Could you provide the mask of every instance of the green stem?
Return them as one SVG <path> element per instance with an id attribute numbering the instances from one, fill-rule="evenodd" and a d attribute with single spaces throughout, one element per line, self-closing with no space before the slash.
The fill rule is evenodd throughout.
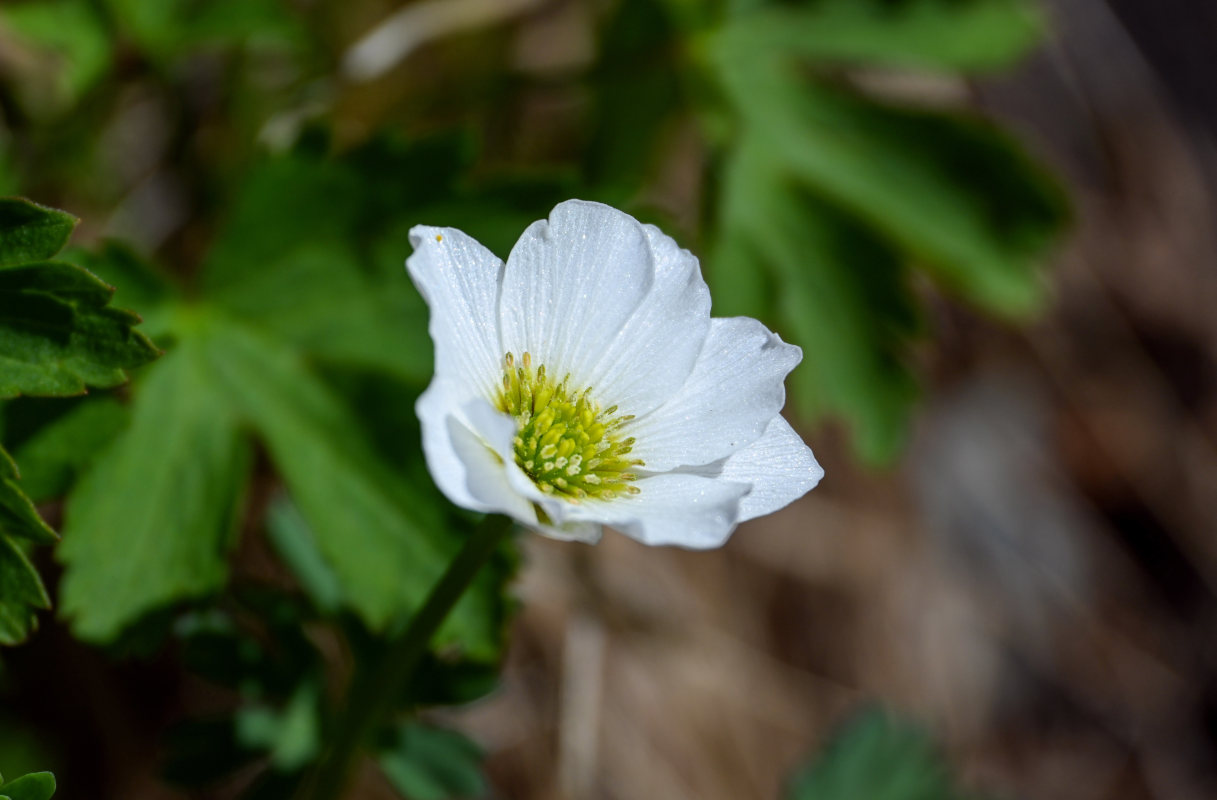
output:
<path id="1" fill-rule="evenodd" d="M 373 670 L 354 676 L 344 710 L 337 723 L 331 744 L 302 782 L 296 796 L 302 800 L 337 800 L 341 798 L 367 739 L 378 730 L 393 709 L 393 699 L 402 695 L 436 631 L 473 581 L 513 524 L 510 518 L 491 514 L 476 528 L 400 636 L 395 639 Z"/>

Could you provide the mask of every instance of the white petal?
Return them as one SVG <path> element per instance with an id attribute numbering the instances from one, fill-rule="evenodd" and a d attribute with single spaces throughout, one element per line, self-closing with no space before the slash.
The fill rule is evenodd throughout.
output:
<path id="1" fill-rule="evenodd" d="M 548 221 L 534 222 L 523 234 L 509 256 L 504 276 L 500 308 L 500 324 L 504 349 L 518 355 L 528 351 L 536 364 L 544 364 L 554 374 L 570 372 L 576 386 L 591 386 L 591 372 L 652 287 L 654 268 L 646 233 L 636 220 L 607 206 L 580 201 L 567 201 L 554 208 Z"/>
<path id="2" fill-rule="evenodd" d="M 825 474 L 812 452 L 783 417 L 777 416 L 772 420 L 759 440 L 729 456 L 725 461 L 688 470 L 693 473 L 751 485 L 753 490 L 741 501 L 739 521 L 741 522 L 774 512 L 799 498 L 816 486 Z"/>
<path id="3" fill-rule="evenodd" d="M 542 492 L 516 462 L 513 441 L 518 429 L 516 421 L 510 416 L 499 411 L 488 402 L 480 398 L 474 398 L 465 403 L 462 410 L 471 428 L 498 457 L 499 468 L 512 491 L 528 502 L 531 510 L 528 514 L 517 519 L 535 527 L 539 520 L 535 508 L 539 507 L 554 526 L 562 526 L 567 520 L 567 511 L 570 504 L 563 499 Z"/>
<path id="4" fill-rule="evenodd" d="M 473 239 L 456 229 L 416 226 L 410 232 L 410 239 L 415 251 L 405 262 L 410 275 L 429 306 L 430 312 L 429 332 L 435 345 L 435 369 L 437 375 L 457 380 L 490 398 L 497 389 L 504 351 L 500 345 L 498 327 L 498 305 L 504 267 L 504 263 Z"/>
<path id="5" fill-rule="evenodd" d="M 437 377 L 419 399 L 416 408 L 421 423 L 423 448 L 429 470 L 441 490 L 454 504 L 476 511 L 506 513 L 524 522 L 535 522 L 535 514 L 530 503 L 512 488 L 500 460 L 480 435 L 472 430 L 461 409 L 464 398 L 459 384 Z"/>
<path id="6" fill-rule="evenodd" d="M 641 490 L 640 494 L 618 498 L 608 501 L 586 501 L 571 512 L 571 518 L 597 521 L 615 528 L 646 545 L 673 545 L 693 549 L 708 549 L 723 544 L 737 524 L 741 499 L 749 492 L 749 485 L 684 473 L 667 473 L 639 479 L 634 485 Z"/>
<path id="7" fill-rule="evenodd" d="M 652 225 L 644 225 L 644 230 L 652 252 L 654 275 L 652 287 L 618 335 L 606 345 L 589 378 L 599 400 L 604 405 L 618 405 L 624 413 L 639 415 L 648 413 L 675 395 L 691 374 L 710 327 L 710 292 L 702 277 L 697 259 Z"/>
<path id="8" fill-rule="evenodd" d="M 626 431 L 636 439 L 632 455 L 643 460 L 648 471 L 664 471 L 681 466 L 704 464 L 721 459 L 757 440 L 785 403 L 784 377 L 801 361 L 801 348 L 785 343 L 756 319 L 741 317 L 712 320 L 708 337 L 689 378 L 673 398 L 653 412 L 629 424 Z"/>
<path id="9" fill-rule="evenodd" d="M 591 543 L 598 541 L 601 535 L 600 525 L 585 521 L 573 521 L 567 518 L 571 503 L 541 492 L 515 461 L 513 441 L 517 431 L 517 424 L 511 417 L 498 411 L 487 401 L 476 398 L 464 403 L 463 413 L 483 446 L 491 448 L 498 457 L 495 461 L 499 479 L 509 492 L 528 506 L 525 510 L 516 503 L 516 511 L 509 511 L 516 519 L 543 534 L 558 539 Z M 542 522 L 535 511 L 539 506 L 546 514 L 549 522 Z"/>

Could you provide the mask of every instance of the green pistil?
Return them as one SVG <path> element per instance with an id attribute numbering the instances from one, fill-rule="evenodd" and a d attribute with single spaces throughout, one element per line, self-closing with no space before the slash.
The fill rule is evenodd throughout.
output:
<path id="1" fill-rule="evenodd" d="M 513 447 L 516 461 L 542 492 L 576 501 L 586 498 L 609 498 L 623 494 L 638 494 L 639 488 L 631 484 L 637 477 L 630 469 L 643 465 L 642 460 L 628 458 L 635 440 L 619 436 L 621 427 L 633 418 L 632 414 L 618 417 L 616 405 L 603 410 L 591 398 L 591 389 L 571 390 L 569 375 L 556 383 L 541 364 L 534 371 L 529 353 L 524 353 L 518 365 L 512 352 L 504 357 L 504 372 L 497 407 L 517 420 L 518 428 Z"/>

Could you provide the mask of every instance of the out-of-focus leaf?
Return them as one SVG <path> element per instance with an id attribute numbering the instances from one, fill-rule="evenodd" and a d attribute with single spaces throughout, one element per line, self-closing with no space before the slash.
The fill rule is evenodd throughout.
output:
<path id="1" fill-rule="evenodd" d="M 54 105 L 70 105 L 93 86 L 109 68 L 112 52 L 112 42 L 92 3 L 87 0 L 27 0 L 0 6 L 0 28 L 8 28 L 23 42 L 45 53 L 48 61 L 37 63 L 36 69 L 48 68 L 54 75 L 53 84 L 55 91 Z M 30 97 L 30 101 L 44 106 L 45 100 Z M 34 80 L 32 85 L 41 86 L 42 82 Z"/>
<path id="2" fill-rule="evenodd" d="M 916 727 L 876 710 L 859 716 L 830 742 L 813 764 L 794 777 L 785 796 L 787 800 L 944 800 L 964 800 L 967 796 L 959 791 L 929 738 Z"/>
<path id="3" fill-rule="evenodd" d="M 79 483 L 66 508 L 64 542 L 58 554 L 66 566 L 61 599 L 64 614 L 72 618 L 74 633 L 88 641 L 110 641 L 145 612 L 172 602 L 204 594 L 222 586 L 226 573 L 225 556 L 249 465 L 248 448 L 243 444 L 229 400 L 208 370 L 207 359 L 194 342 L 183 342 L 176 351 L 152 368 L 140 384 L 127 431 L 100 455 Z"/>
<path id="4" fill-rule="evenodd" d="M 923 269 L 942 287 L 991 312 L 1018 318 L 1036 308 L 1042 300 L 1041 262 L 1066 220 L 1065 202 L 1059 188 L 1013 142 L 990 125 L 961 115 L 888 106 L 812 79 L 799 61 L 813 54 L 818 37 L 776 36 L 769 48 L 747 48 L 732 39 L 732 26 L 709 40 L 708 54 L 726 99 L 738 118 L 727 156 L 711 278 L 734 311 L 753 314 L 776 308 L 778 326 L 804 347 L 805 364 L 793 374 L 794 399 L 808 416 L 840 415 L 851 423 L 859 451 L 870 461 L 882 463 L 898 453 L 916 390 L 905 364 L 909 345 L 918 332 L 916 304 L 908 288 L 907 267 Z M 928 54 L 949 11 L 934 0 L 886 3 L 886 25 L 908 25 L 907 55 Z M 806 6 L 773 8 L 740 18 L 779 20 L 808 13 L 837 24 L 881 9 L 874 2 L 845 6 L 842 0 L 827 0 Z M 1018 4 L 1001 0 L 963 0 L 958 4 L 976 24 L 995 25 L 1000 13 L 1016 13 Z M 842 48 L 858 44 L 844 33 L 836 44 Z M 1031 34 L 1013 32 L 1011 42 Z M 957 60 L 968 53 L 951 51 Z"/>
<path id="5" fill-rule="evenodd" d="M 237 44 L 248 41 L 278 45 L 295 43 L 300 37 L 299 25 L 280 0 L 211 0 L 201 3 L 190 0 L 105 0 L 122 29 L 137 42 L 144 51 L 159 59 L 171 60 L 201 45 Z"/>
<path id="6" fill-rule="evenodd" d="M 739 13 L 722 28 L 717 46 L 732 51 L 731 58 L 745 59 L 777 50 L 814 61 L 949 70 L 988 70 L 1005 66 L 1029 52 L 1043 34 L 1042 14 L 1028 0 L 816 0 L 796 6 L 775 5 L 752 13 Z"/>
<path id="7" fill-rule="evenodd" d="M 588 181 L 602 191 L 608 186 L 619 186 L 624 193 L 632 193 L 653 167 L 661 133 L 680 106 L 680 78 L 677 61 L 680 41 L 661 5 L 651 0 L 627 0 L 619 4 L 600 41 L 600 57 L 590 77 L 595 100 L 591 140 L 586 150 L 585 169 Z"/>
<path id="8" fill-rule="evenodd" d="M 411 286 L 400 278 L 409 246 L 403 235 L 391 264 L 371 263 L 376 235 L 391 223 L 388 219 L 371 221 L 366 216 L 396 214 L 391 206 L 379 210 L 365 207 L 373 178 L 365 179 L 347 164 L 295 155 L 266 163 L 245 185 L 204 268 L 204 282 L 213 301 L 234 315 L 319 358 L 341 364 L 366 366 L 421 381 L 430 374 L 430 344 L 426 337 L 424 307 Z"/>
<path id="9" fill-rule="evenodd" d="M 22 478 L 21 487 L 30 497 L 39 502 L 65 495 L 80 474 L 92 461 L 124 428 L 129 418 L 128 408 L 112 396 L 85 401 L 40 429 L 18 446 L 15 452 L 20 461 Z"/>
<path id="10" fill-rule="evenodd" d="M 278 552 L 299 580 L 303 588 L 319 610 L 325 613 L 334 613 L 342 604 L 342 585 L 318 548 L 315 535 L 295 504 L 282 495 L 273 501 L 267 513 L 267 530 Z"/>
<path id="11" fill-rule="evenodd" d="M 275 709 L 263 706 L 252 706 L 240 709 L 236 718 L 236 737 L 244 748 L 269 751 L 271 764 L 280 771 L 290 772 L 307 764 L 317 753 L 320 747 L 319 690 L 314 682 L 306 682 L 301 684 L 283 709 Z"/>
<path id="12" fill-rule="evenodd" d="M 767 271 L 784 288 L 777 302 L 782 324 L 804 348 L 804 361 L 792 375 L 800 410 L 811 419 L 831 412 L 849 420 L 860 452 L 870 461 L 881 462 L 893 456 L 903 442 L 906 420 L 916 396 L 915 383 L 906 363 L 909 341 L 917 331 L 918 312 L 907 284 L 906 270 L 898 256 L 856 220 L 791 184 L 760 142 L 746 142 L 737 147 L 727 171 L 723 200 L 721 237 L 712 279 L 724 273 L 749 275 L 759 269 Z M 721 261 L 732 256 L 739 260 L 730 264 Z"/>
<path id="13" fill-rule="evenodd" d="M 0 534 L 0 644 L 13 645 L 22 642 L 36 627 L 35 611 L 50 608 L 50 601 L 39 577 L 21 549 L 6 536 Z"/>
<path id="14" fill-rule="evenodd" d="M 481 770 L 482 752 L 478 746 L 459 733 L 408 721 L 398 727 L 390 744 L 379 753 L 379 763 L 386 776 L 398 791 L 411 800 L 450 800 L 483 796 L 487 788 Z"/>
<path id="15" fill-rule="evenodd" d="M 53 774 L 46 772 L 29 774 L 0 785 L 0 800 L 7 798 L 11 800 L 49 800 L 56 792 L 56 782 Z"/>
<path id="16" fill-rule="evenodd" d="M 1041 302 L 1042 288 L 1038 266 L 1063 226 L 1066 214 L 1061 189 L 1008 138 L 984 123 L 955 115 L 883 106 L 840 91 L 798 80 L 795 74 L 770 65 L 732 61 L 723 66 L 724 83 L 744 119 L 748 135 L 756 137 L 790 177 L 851 212 L 932 273 L 943 284 L 993 312 L 1010 315 L 1026 314 Z"/>
<path id="17" fill-rule="evenodd" d="M 232 400 L 266 444 L 293 497 L 315 535 L 321 552 L 342 582 L 342 595 L 372 628 L 383 629 L 417 606 L 455 553 L 460 541 L 425 494 L 392 476 L 369 447 L 356 420 L 322 382 L 309 371 L 295 352 L 232 321 L 208 337 L 208 356 L 218 389 Z M 499 644 L 499 586 L 485 577 L 462 600 L 443 628 L 438 641 L 457 642 L 471 653 L 496 654 Z"/>
<path id="18" fill-rule="evenodd" d="M 75 217 L 61 211 L 44 207 L 22 199 L 0 198 L 0 268 L 14 265 L 50 259 L 63 248 L 78 221 Z"/>

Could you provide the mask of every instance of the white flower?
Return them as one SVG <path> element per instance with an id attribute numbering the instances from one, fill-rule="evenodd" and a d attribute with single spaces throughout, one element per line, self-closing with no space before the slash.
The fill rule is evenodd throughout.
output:
<path id="1" fill-rule="evenodd" d="M 536 221 L 521 236 L 505 264 L 470 237 L 453 228 L 413 227 L 407 269 L 430 307 L 430 333 L 435 345 L 435 378 L 417 404 L 428 466 L 439 487 L 455 504 L 478 511 L 505 513 L 546 535 L 595 542 L 606 524 L 644 543 L 701 548 L 720 546 L 738 523 L 777 510 L 812 489 L 824 474 L 810 451 L 779 413 L 785 400 L 783 381 L 802 354 L 752 318 L 710 319 L 710 297 L 696 258 L 660 231 L 606 205 L 572 200 L 555 207 L 548 221 Z"/>

